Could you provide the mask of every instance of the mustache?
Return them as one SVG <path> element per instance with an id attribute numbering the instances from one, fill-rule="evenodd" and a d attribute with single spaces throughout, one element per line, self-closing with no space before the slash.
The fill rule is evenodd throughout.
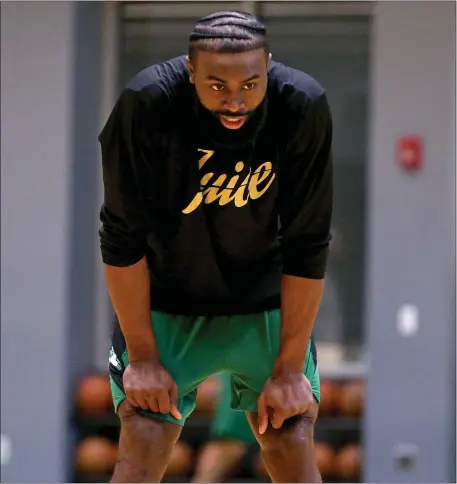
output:
<path id="1" fill-rule="evenodd" d="M 251 115 L 253 111 L 240 111 L 235 113 L 227 111 L 215 111 L 214 114 L 218 116 L 225 116 L 233 118 L 240 118 Z"/>

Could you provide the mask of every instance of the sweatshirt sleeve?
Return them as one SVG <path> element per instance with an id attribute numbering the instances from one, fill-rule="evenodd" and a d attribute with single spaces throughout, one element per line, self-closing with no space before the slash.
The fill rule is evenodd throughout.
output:
<path id="1" fill-rule="evenodd" d="M 332 123 L 330 109 L 324 92 L 318 98 L 307 102 L 300 111 L 300 119 L 297 123 L 297 128 L 286 149 L 284 158 L 280 161 L 279 184 L 279 210 L 281 229 L 281 242 L 284 274 L 313 279 L 320 279 L 324 277 L 327 262 L 332 212 L 333 194 L 332 153 Z"/>
<path id="2" fill-rule="evenodd" d="M 140 168 L 145 161 L 145 144 L 141 131 L 141 119 L 144 108 L 141 98 L 142 93 L 126 88 L 121 94 L 111 114 L 99 137 L 101 147 L 104 195 L 103 202 L 100 213 L 101 227 L 99 232 L 102 257 L 103 262 L 108 265 L 122 267 L 133 265 L 145 255 L 148 229 L 148 218 L 144 196 L 141 192 L 140 173 Z"/>

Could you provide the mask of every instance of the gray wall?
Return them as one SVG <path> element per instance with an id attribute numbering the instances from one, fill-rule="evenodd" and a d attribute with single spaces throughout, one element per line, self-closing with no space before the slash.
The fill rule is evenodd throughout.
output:
<path id="1" fill-rule="evenodd" d="M 374 22 L 373 70 L 372 75 L 372 128 L 368 218 L 368 342 L 371 359 L 365 441 L 367 452 L 366 481 L 371 482 L 455 482 L 455 202 L 455 2 L 380 2 L 376 7 Z M 404 134 L 417 134 L 424 137 L 425 146 L 423 171 L 407 175 L 396 166 L 394 151 L 397 137 Z M 401 337 L 396 328 L 396 312 L 403 303 L 416 305 L 420 311 L 418 332 L 412 337 Z M 400 470 L 394 457 L 399 445 L 417 457 L 410 470 Z"/>
<path id="2" fill-rule="evenodd" d="M 72 383 L 90 366 L 93 317 L 94 272 L 96 225 L 89 221 L 95 217 L 96 182 L 98 169 L 96 132 L 98 123 L 100 68 L 100 4 L 96 2 L 3 2 L 1 6 L 1 51 L 2 65 L 1 140 L 2 162 L 1 191 L 1 317 L 2 327 L 1 350 L 1 432 L 10 438 L 12 445 L 11 461 L 2 468 L 2 482 L 63 482 L 71 480 L 68 470 L 73 435 L 69 419 Z"/>

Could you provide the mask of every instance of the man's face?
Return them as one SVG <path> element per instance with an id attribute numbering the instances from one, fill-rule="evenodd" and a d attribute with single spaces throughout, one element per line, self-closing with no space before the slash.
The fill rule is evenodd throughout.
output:
<path id="1" fill-rule="evenodd" d="M 227 129 L 240 129 L 245 123 L 249 117 L 262 102 L 266 93 L 268 77 L 268 66 L 269 58 L 264 49 L 258 49 L 241 53 L 221 53 L 202 51 L 198 51 L 192 61 L 188 61 L 190 80 L 195 86 L 199 98 L 204 107 L 213 113 Z"/>

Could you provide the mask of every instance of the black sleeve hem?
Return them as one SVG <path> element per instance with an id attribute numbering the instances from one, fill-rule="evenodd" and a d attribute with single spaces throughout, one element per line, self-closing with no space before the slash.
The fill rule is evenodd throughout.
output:
<path id="1" fill-rule="evenodd" d="M 282 274 L 306 279 L 321 280 L 325 278 L 325 268 L 318 267 L 312 268 L 314 267 L 299 268 L 301 267 L 287 267 L 289 268 L 284 267 Z"/>
<path id="2" fill-rule="evenodd" d="M 283 274 L 312 279 L 323 279 L 325 275 L 329 250 L 328 249 L 328 245 L 320 248 L 307 256 L 305 255 L 303 249 L 301 252 L 301 257 L 295 252 L 290 256 L 285 258 L 283 264 Z"/>
<path id="3" fill-rule="evenodd" d="M 309 237 L 305 238 L 301 237 L 294 240 L 290 240 L 282 241 L 283 266 L 283 274 L 312 279 L 323 279 L 325 275 L 329 253 L 329 247 L 331 236 L 326 237 L 322 237 L 316 240 L 310 240 Z"/>
<path id="4" fill-rule="evenodd" d="M 139 254 L 133 255 L 129 257 L 120 257 L 104 252 L 102 248 L 102 260 L 104 264 L 115 267 L 128 267 L 133 265 L 139 262 L 146 254 Z"/>

